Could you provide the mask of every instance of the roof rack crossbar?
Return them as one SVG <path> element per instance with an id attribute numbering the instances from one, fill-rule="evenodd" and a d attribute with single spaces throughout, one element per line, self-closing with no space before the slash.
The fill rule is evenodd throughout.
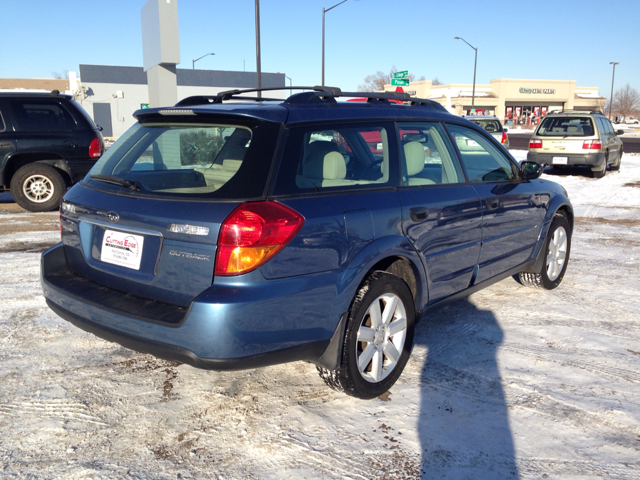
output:
<path id="1" fill-rule="evenodd" d="M 303 92 L 293 94 L 283 101 L 287 104 L 303 104 L 329 102 L 334 104 L 337 98 L 345 97 L 366 99 L 367 103 L 388 104 L 392 101 L 400 102 L 414 106 L 434 106 L 442 108 L 438 103 L 431 100 L 412 97 L 407 92 L 342 92 L 340 88 L 327 86 L 283 86 L 281 87 L 270 87 L 257 89 L 234 89 L 221 92 L 216 95 L 201 95 L 188 97 L 178 102 L 175 106 L 185 107 L 206 104 L 219 104 L 229 100 L 254 101 L 280 101 L 278 99 L 250 96 L 243 96 L 243 94 L 267 91 L 288 90 L 302 90 Z"/>
<path id="2" fill-rule="evenodd" d="M 605 114 L 600 110 L 580 109 L 564 109 L 560 111 L 548 112 L 551 113 L 578 113 L 597 114 Z"/>
<path id="3" fill-rule="evenodd" d="M 211 103 L 221 103 L 230 100 L 235 97 L 234 99 L 259 101 L 278 100 L 283 99 L 277 99 L 258 97 L 246 97 L 240 95 L 248 93 L 268 91 L 291 90 L 309 90 L 323 92 L 332 95 L 339 94 L 340 89 L 335 87 L 309 86 L 283 86 L 281 87 L 270 87 L 250 89 L 236 89 L 219 92 L 217 95 L 200 95 L 187 97 L 179 101 L 175 106 L 190 106 Z"/>

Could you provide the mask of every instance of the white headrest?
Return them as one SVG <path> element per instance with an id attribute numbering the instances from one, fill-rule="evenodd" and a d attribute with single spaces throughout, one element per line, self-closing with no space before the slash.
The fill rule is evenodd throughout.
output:
<path id="1" fill-rule="evenodd" d="M 407 165 L 407 174 L 410 176 L 417 174 L 424 169 L 425 157 L 424 149 L 421 143 L 416 141 L 412 141 L 405 144 L 404 147 L 405 157 Z"/>
<path id="2" fill-rule="evenodd" d="M 336 179 L 340 180 L 345 178 L 346 174 L 346 163 L 343 155 L 338 152 L 328 152 L 324 157 L 323 174 L 323 178 L 332 180 Z"/>
<path id="3" fill-rule="evenodd" d="M 304 164 L 303 171 L 303 175 L 308 178 L 316 178 L 328 180 L 344 179 L 346 175 L 346 163 L 342 154 L 338 152 L 329 152 L 323 156 L 317 155 L 311 158 Z"/>

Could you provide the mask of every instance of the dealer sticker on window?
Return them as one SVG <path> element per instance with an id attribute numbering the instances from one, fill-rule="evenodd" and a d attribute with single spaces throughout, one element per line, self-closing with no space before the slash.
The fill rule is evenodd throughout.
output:
<path id="1" fill-rule="evenodd" d="M 144 237 L 137 235 L 133 235 L 129 233 L 110 230 L 106 230 L 103 239 L 100 259 L 104 262 L 121 266 L 132 269 L 139 270 L 140 266 Z"/>
<path id="2" fill-rule="evenodd" d="M 567 165 L 568 163 L 568 157 L 559 157 L 553 156 L 552 159 L 553 164 L 562 165 Z"/>

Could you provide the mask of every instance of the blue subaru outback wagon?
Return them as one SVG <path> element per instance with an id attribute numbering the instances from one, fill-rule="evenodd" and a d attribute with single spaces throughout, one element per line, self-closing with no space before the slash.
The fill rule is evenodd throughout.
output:
<path id="1" fill-rule="evenodd" d="M 335 87 L 304 87 L 284 101 L 246 96 L 257 90 L 224 92 L 215 96 L 188 97 L 172 107 L 136 111 L 137 122 L 102 156 L 83 181 L 68 190 L 61 204 L 62 242 L 43 254 L 41 266 L 43 291 L 50 308 L 75 326 L 132 349 L 201 368 L 220 370 L 252 368 L 299 360 L 314 362 L 327 385 L 359 398 L 372 398 L 387 391 L 399 377 L 411 353 L 415 320 L 446 302 L 466 296 L 508 276 L 530 286 L 552 289 L 561 282 L 569 260 L 573 210 L 563 187 L 540 178 L 541 166 L 534 162 L 517 163 L 499 143 L 476 124 L 450 114 L 434 102 L 391 93 L 344 93 Z M 358 97 L 358 103 L 337 100 Z"/>

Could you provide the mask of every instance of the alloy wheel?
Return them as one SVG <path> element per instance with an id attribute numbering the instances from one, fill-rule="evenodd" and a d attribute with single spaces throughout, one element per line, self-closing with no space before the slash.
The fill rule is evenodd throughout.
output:
<path id="1" fill-rule="evenodd" d="M 53 197 L 55 188 L 51 180 L 46 176 L 39 174 L 35 174 L 28 177 L 23 184 L 23 194 L 31 201 L 37 203 L 45 203 Z"/>
<path id="2" fill-rule="evenodd" d="M 359 372 L 366 381 L 376 383 L 386 378 L 396 367 L 403 349 L 407 333 L 407 323 L 405 306 L 397 295 L 389 293 L 380 296 L 372 302 L 364 316 L 358 331 L 357 338 L 356 360 Z"/>
<path id="3" fill-rule="evenodd" d="M 547 276 L 551 281 L 555 281 L 559 276 L 562 271 L 566 259 L 568 244 L 568 238 L 566 230 L 560 225 L 554 232 L 550 242 L 546 263 L 547 267 Z"/>

